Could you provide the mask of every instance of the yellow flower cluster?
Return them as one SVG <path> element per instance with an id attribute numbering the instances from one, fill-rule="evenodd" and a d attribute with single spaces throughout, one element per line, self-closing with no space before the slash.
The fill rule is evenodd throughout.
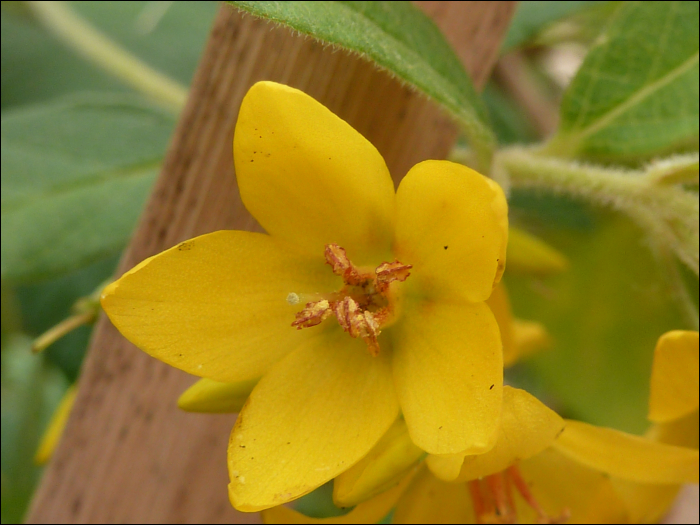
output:
<path id="1" fill-rule="evenodd" d="M 501 279 L 505 266 L 508 231 L 507 203 L 500 186 L 465 166 L 445 161 L 425 161 L 412 168 L 395 191 L 385 163 L 375 148 L 349 125 L 303 92 L 271 82 L 254 84 L 242 102 L 234 139 L 235 166 L 242 200 L 267 234 L 223 230 L 192 239 L 141 263 L 104 290 L 101 303 L 114 324 L 132 342 L 159 360 L 203 378 L 181 397 L 180 406 L 190 411 L 241 411 L 231 435 L 228 452 L 230 501 L 239 511 L 264 511 L 266 522 L 313 522 L 283 505 L 335 478 L 334 499 L 339 506 L 356 506 L 348 515 L 327 522 L 377 522 L 395 507 L 394 522 L 483 522 L 656 519 L 666 506 L 668 497 L 635 501 L 641 491 L 698 481 L 697 444 L 669 441 L 680 434 L 675 421 L 694 409 L 696 429 L 698 398 L 689 399 L 687 385 L 667 384 L 679 360 L 659 357 L 652 382 L 652 420 L 663 422 L 655 438 L 640 438 L 563 419 L 527 392 L 503 385 L 503 368 L 546 341 L 541 325 L 513 320 Z M 687 335 L 669 336 L 677 348 L 688 348 Z M 695 368 L 697 372 L 697 337 L 695 333 Z"/>

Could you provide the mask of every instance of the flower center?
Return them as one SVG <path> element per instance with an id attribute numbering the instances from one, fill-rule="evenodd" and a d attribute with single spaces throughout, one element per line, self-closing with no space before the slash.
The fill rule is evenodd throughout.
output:
<path id="1" fill-rule="evenodd" d="M 571 516 L 568 509 L 563 510 L 559 516 L 550 516 L 546 514 L 537 501 L 522 476 L 517 466 L 513 465 L 504 471 L 468 483 L 470 493 L 477 523 L 481 524 L 488 523 L 500 524 L 517 523 L 517 514 L 513 491 L 513 486 L 527 504 L 535 511 L 537 523 L 546 524 L 564 523 Z"/>
<path id="2" fill-rule="evenodd" d="M 376 357 L 379 353 L 379 346 L 377 338 L 383 328 L 393 316 L 393 303 L 390 296 L 390 284 L 394 281 L 404 282 L 410 274 L 411 265 L 404 264 L 398 261 L 382 263 L 372 271 L 362 271 L 350 261 L 344 249 L 336 244 L 327 244 L 325 248 L 324 257 L 334 273 L 343 279 L 344 285 L 341 290 L 324 299 L 307 303 L 304 309 L 297 313 L 292 326 L 301 329 L 317 325 L 333 314 L 340 325 L 351 337 L 364 339 L 371 354 Z"/>

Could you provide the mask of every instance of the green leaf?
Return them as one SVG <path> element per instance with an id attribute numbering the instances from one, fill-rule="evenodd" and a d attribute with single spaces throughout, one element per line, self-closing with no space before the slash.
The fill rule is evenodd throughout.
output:
<path id="1" fill-rule="evenodd" d="M 564 95 L 562 104 L 560 129 L 547 148 L 548 153 L 565 156 L 579 156 L 603 160 L 634 161 L 682 149 L 697 148 L 699 131 L 698 2 L 623 2 L 614 13 Z"/>
<path id="2" fill-rule="evenodd" d="M 162 161 L 164 150 L 174 125 L 171 117 L 133 97 L 117 96 L 83 97 L 77 99 L 16 110 L 2 118 L 2 191 L 1 224 L 2 278 L 12 282 L 24 282 L 63 273 L 118 253 L 127 242 L 149 189 Z"/>
<path id="3" fill-rule="evenodd" d="M 483 99 L 489 113 L 493 129 L 500 145 L 531 143 L 536 141 L 537 137 L 536 130 L 520 106 L 514 101 L 494 82 L 490 81 L 486 86 L 482 94 Z"/>
<path id="4" fill-rule="evenodd" d="M 629 219 L 609 213 L 597 212 L 592 228 L 578 231 L 561 228 L 554 222 L 540 223 L 538 234 L 566 255 L 570 263 L 568 270 L 545 280 L 505 274 L 515 315 L 542 322 L 554 341 L 553 347 L 522 363 L 520 372 L 526 372 L 536 387 L 532 392 L 550 400 L 560 415 L 640 434 L 649 426 L 646 418 L 653 351 L 657 340 L 666 331 L 684 328 L 680 313 L 653 256 L 645 244 L 644 235 Z"/>
<path id="5" fill-rule="evenodd" d="M 310 35 L 323 42 L 330 43 L 368 58 L 397 77 L 430 97 L 444 108 L 460 124 L 467 135 L 473 148 L 478 152 L 481 169 L 488 168 L 495 141 L 488 124 L 487 113 L 468 76 L 457 57 L 433 22 L 410 2 L 361 2 L 305 1 L 298 2 L 252 1 L 234 1 L 229 3 L 242 10 L 287 26 L 303 34 Z"/>
<path id="6" fill-rule="evenodd" d="M 507 34 L 501 47 L 503 54 L 523 44 L 535 36 L 551 24 L 561 19 L 597 4 L 604 4 L 608 2 L 582 1 L 554 2 L 547 1 L 521 1 L 518 5 Z"/>
<path id="7" fill-rule="evenodd" d="M 20 523 L 29 503 L 41 470 L 33 464 L 33 458 L 44 429 L 67 387 L 67 381 L 59 372 L 30 351 L 31 341 L 28 337 L 14 334 L 2 348 L 2 424 L 1 428 L 2 484 L 2 523 Z"/>

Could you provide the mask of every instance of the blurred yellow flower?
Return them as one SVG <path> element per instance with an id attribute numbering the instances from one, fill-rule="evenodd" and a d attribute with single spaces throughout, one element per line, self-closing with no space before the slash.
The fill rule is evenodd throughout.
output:
<path id="1" fill-rule="evenodd" d="M 504 271 L 507 236 L 507 204 L 499 186 L 466 167 L 445 161 L 424 161 L 410 170 L 396 192 L 382 157 L 370 143 L 328 109 L 300 91 L 267 81 L 252 86 L 241 106 L 234 139 L 234 158 L 241 200 L 269 235 L 238 231 L 222 231 L 195 238 L 142 262 L 104 290 L 101 303 L 113 323 L 126 337 L 149 354 L 182 370 L 214 381 L 192 395 L 225 387 L 239 393 L 238 383 L 259 380 L 241 412 L 232 433 L 228 452 L 231 502 L 240 510 L 255 511 L 290 501 L 333 479 L 368 453 L 402 412 L 412 441 L 422 449 L 435 454 L 484 453 L 496 442 L 502 399 L 503 358 L 498 325 L 485 302 Z"/>
<path id="2" fill-rule="evenodd" d="M 651 380 L 648 418 L 654 423 L 645 436 L 657 442 L 698 450 L 699 438 L 699 408 L 698 394 L 700 385 L 698 369 L 699 357 L 699 335 L 697 331 L 669 331 L 658 340 L 655 351 Z M 630 521 L 634 523 L 653 523 L 659 520 L 667 511 L 675 499 L 681 487 L 678 483 L 663 484 L 634 482 L 617 480 L 614 485 L 625 501 L 630 515 Z"/>

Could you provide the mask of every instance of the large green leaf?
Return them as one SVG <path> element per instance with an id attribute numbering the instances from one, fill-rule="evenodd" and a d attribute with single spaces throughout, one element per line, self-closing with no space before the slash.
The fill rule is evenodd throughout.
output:
<path id="1" fill-rule="evenodd" d="M 697 147 L 699 129 L 698 2 L 671 2 L 622 2 L 614 13 L 566 92 L 562 103 L 560 129 L 547 148 L 550 153 L 568 156 L 581 156 L 609 160 L 633 161 L 684 148 Z"/>
<path id="2" fill-rule="evenodd" d="M 244 11 L 288 26 L 299 32 L 362 55 L 427 95 L 448 111 L 463 128 L 473 146 L 479 154 L 481 167 L 488 167 L 494 143 L 494 139 L 487 122 L 486 111 L 461 63 L 432 21 L 409 2 L 360 2 L 314 1 L 285 2 L 277 1 L 234 1 L 229 3 Z"/>
<path id="3" fill-rule="evenodd" d="M 1 220 L 2 278 L 15 282 L 26 281 L 58 274 L 118 253 L 127 242 L 151 184 L 162 160 L 166 145 L 174 125 L 171 117 L 133 97 L 117 96 L 82 97 L 78 99 L 16 110 L 2 118 L 2 197 Z"/>
<path id="4" fill-rule="evenodd" d="M 657 339 L 668 330 L 686 328 L 654 258 L 644 241 L 643 235 L 629 219 L 609 213 L 591 213 L 592 221 L 587 229 L 569 230 L 540 214 L 541 223 L 533 222 L 538 233 L 566 255 L 570 263 L 568 270 L 546 280 L 505 275 L 516 315 L 544 323 L 554 342 L 552 347 L 523 364 L 535 386 L 533 392 L 552 403 L 562 415 L 631 432 L 642 432 L 649 426 L 646 419 L 652 358 Z"/>

